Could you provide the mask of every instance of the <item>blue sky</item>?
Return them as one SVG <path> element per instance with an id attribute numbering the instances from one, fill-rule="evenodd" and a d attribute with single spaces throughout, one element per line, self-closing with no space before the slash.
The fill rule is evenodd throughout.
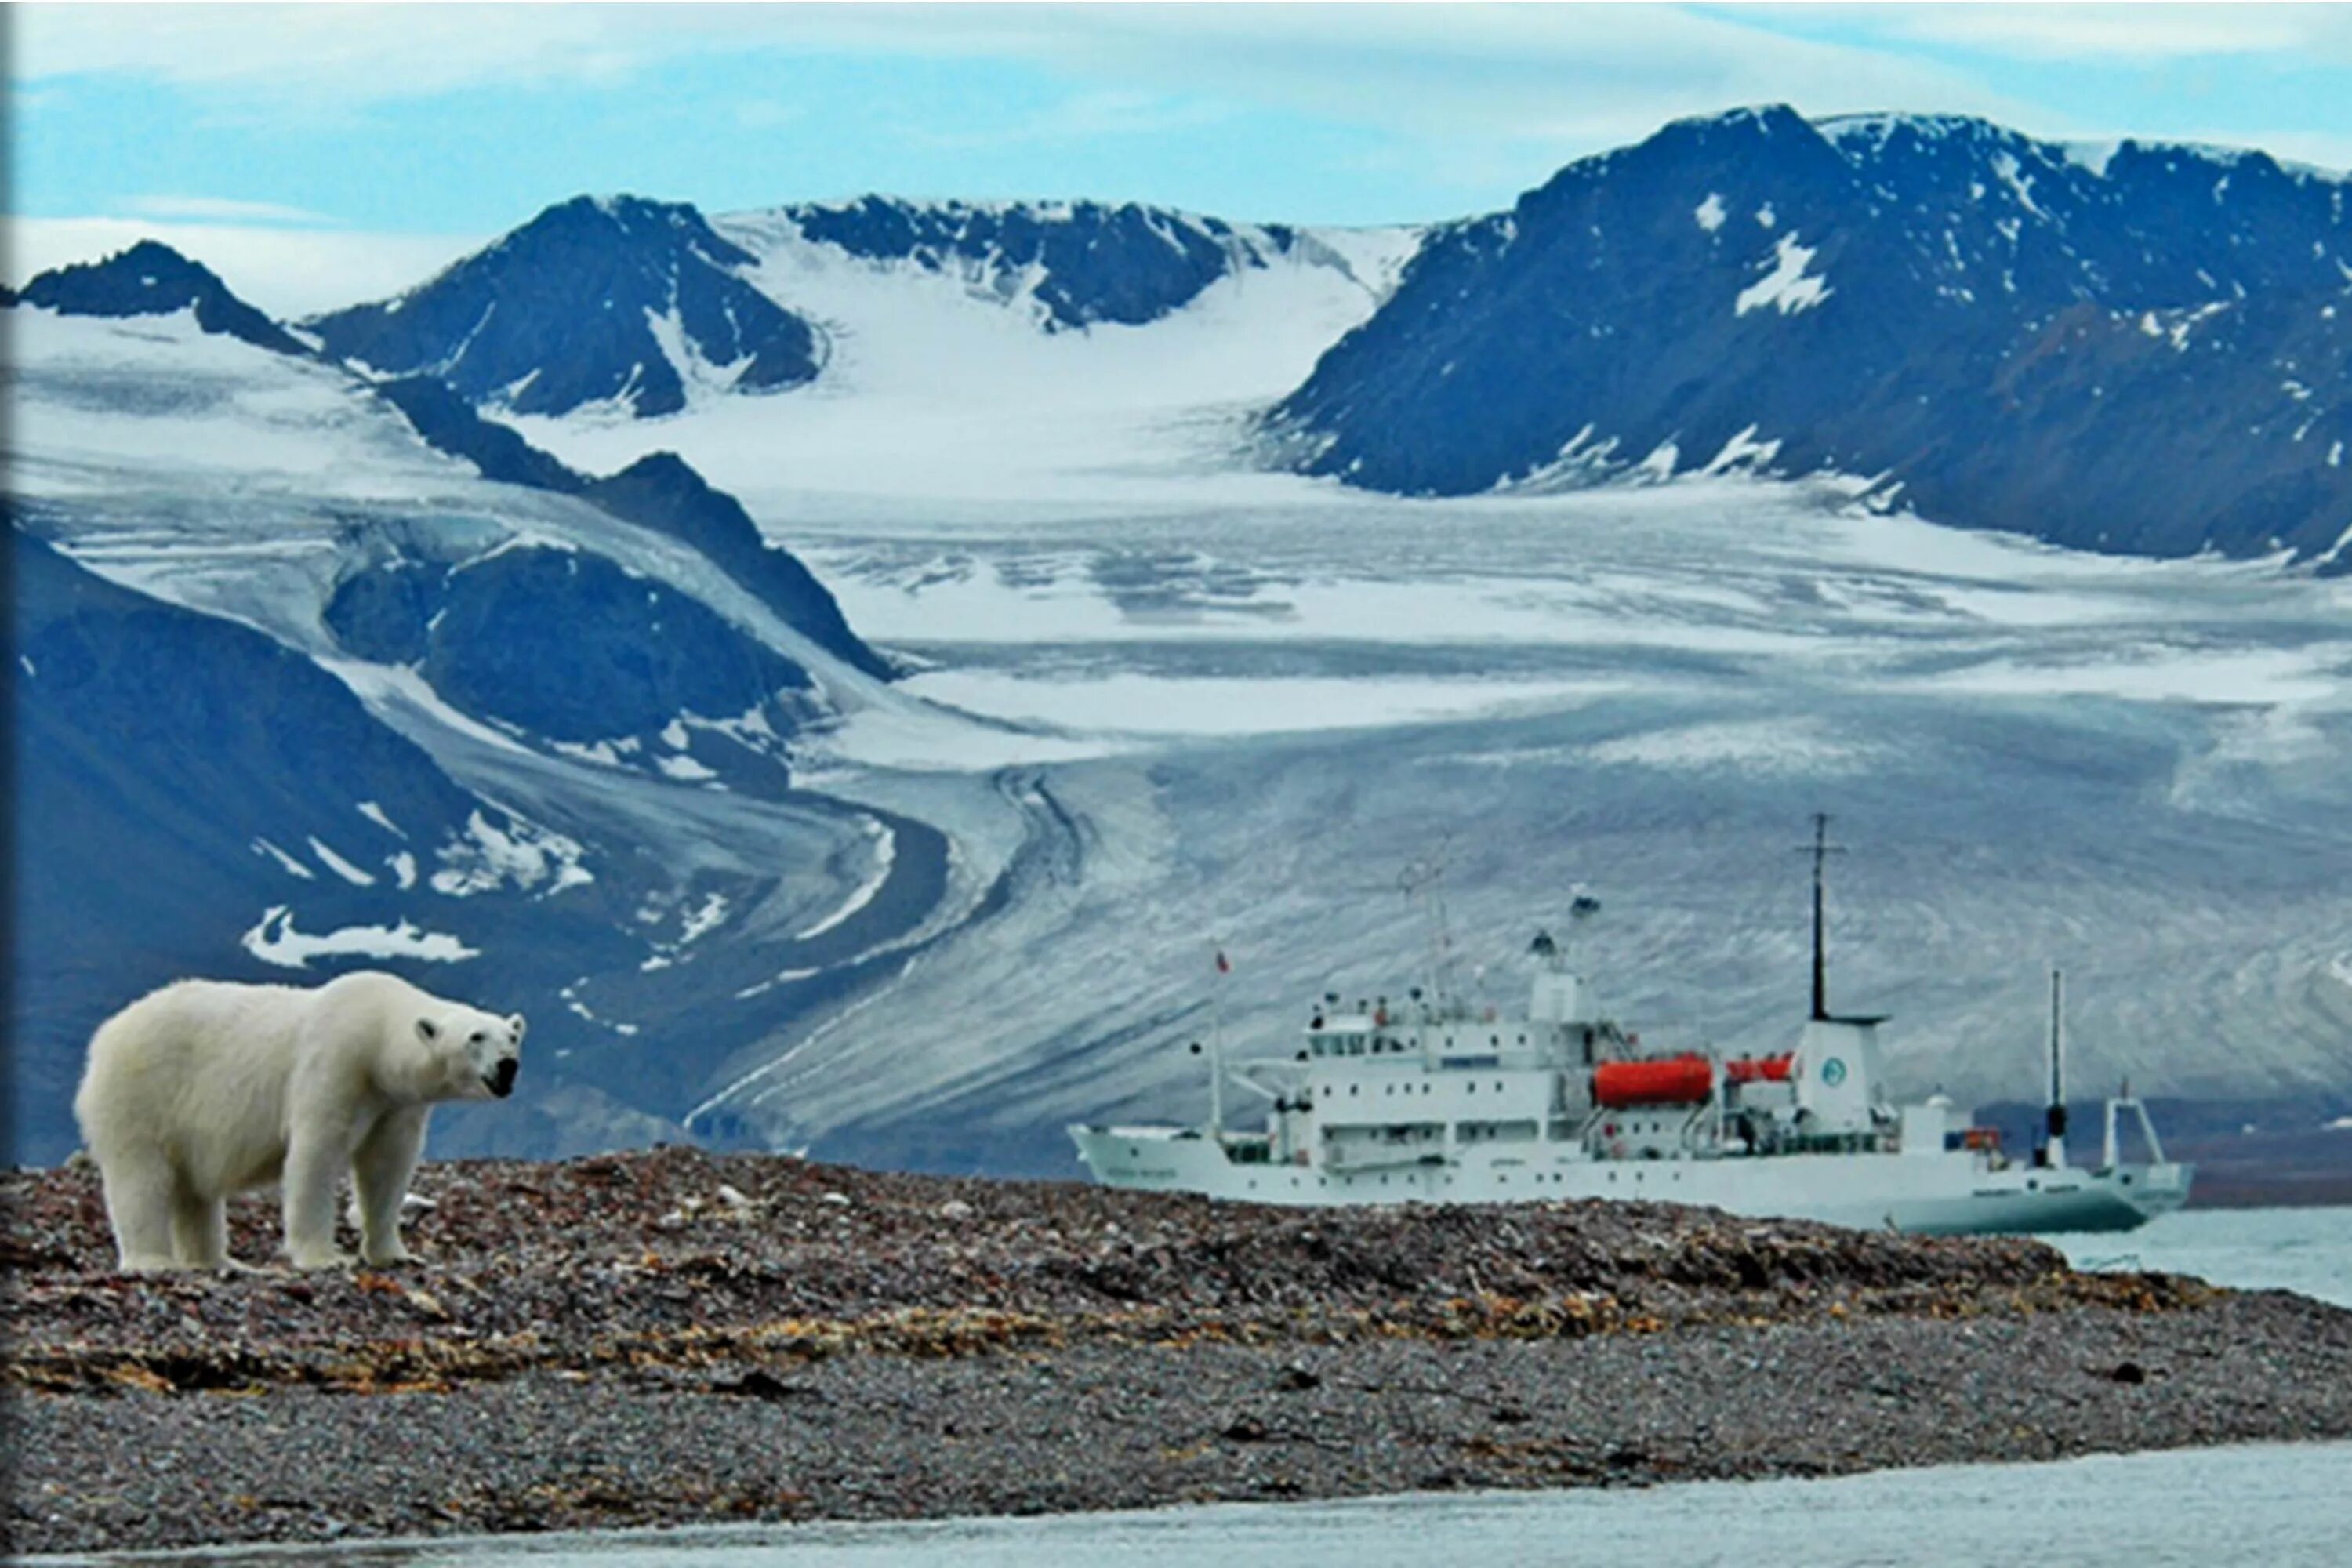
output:
<path id="1" fill-rule="evenodd" d="M 2352 6 L 1251 5 L 547 5 L 513 6 L 14 6 L 16 247 L 31 259 L 143 227 L 160 232 L 412 237 L 421 247 L 489 236 L 574 193 L 629 190 L 720 210 L 856 194 L 1135 198 L 1246 219 L 1349 224 L 1427 220 L 1497 208 L 1573 158 L 1639 139 L 1676 116 L 1783 100 L 1810 114 L 1882 109 L 1979 113 L 2038 135 L 2218 140 L 2341 169 L 2352 156 Z"/>

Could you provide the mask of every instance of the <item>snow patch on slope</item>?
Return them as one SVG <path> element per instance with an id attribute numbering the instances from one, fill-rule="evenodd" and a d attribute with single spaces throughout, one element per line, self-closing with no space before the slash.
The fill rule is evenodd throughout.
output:
<path id="1" fill-rule="evenodd" d="M 364 957 L 454 963 L 478 956 L 478 950 L 467 947 L 457 937 L 422 930 L 404 918 L 395 926 L 352 926 L 320 933 L 305 933 L 296 929 L 290 906 L 272 906 L 241 939 L 240 945 L 257 959 L 279 967 L 304 970 L 312 957 Z"/>
<path id="2" fill-rule="evenodd" d="M 1818 250 L 1799 244 L 1794 232 L 1784 236 L 1775 244 L 1775 268 L 1738 294 L 1735 302 L 1735 314 L 1741 317 L 1768 306 L 1775 308 L 1784 316 L 1800 313 L 1820 304 L 1834 291 L 1824 278 L 1806 271 Z"/>
<path id="3" fill-rule="evenodd" d="M 583 847 L 565 836 L 515 819 L 510 831 L 499 829 L 478 810 L 470 815 L 466 835 L 445 845 L 436 852 L 443 867 L 430 878 L 434 890 L 454 897 L 465 897 L 494 889 L 509 882 L 524 889 L 544 889 L 550 894 L 593 881 L 593 874 L 581 864 Z"/>

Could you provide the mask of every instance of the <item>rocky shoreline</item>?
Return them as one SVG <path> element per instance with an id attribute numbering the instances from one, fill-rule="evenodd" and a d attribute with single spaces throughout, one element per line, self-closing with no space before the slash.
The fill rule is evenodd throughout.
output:
<path id="1" fill-rule="evenodd" d="M 1584 1203 L 1412 1210 L 1267 1210 L 1085 1187 L 876 1173 L 773 1157 L 670 1149 L 545 1164 L 471 1161 L 425 1166 L 409 1234 L 421 1262 L 382 1273 L 120 1277 L 92 1172 L 0 1174 L 0 1265 L 10 1298 L 5 1370 L 15 1464 L 6 1545 L 26 1552 L 770 1520 L 919 1518 L 1472 1488 L 1546 1487 L 1782 1476 L 2223 1442 L 2352 1437 L 2352 1313 L 2280 1292 L 2228 1292 L 2173 1275 L 2077 1273 L 2040 1242 L 1901 1237 L 1655 1205 Z M 257 1197 L 234 1206 L 233 1251 L 257 1261 L 277 1241 L 272 1205 Z"/>

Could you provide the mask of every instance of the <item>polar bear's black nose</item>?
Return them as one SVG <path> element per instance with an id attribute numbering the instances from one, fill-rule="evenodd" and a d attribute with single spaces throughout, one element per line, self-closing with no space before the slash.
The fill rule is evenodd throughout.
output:
<path id="1" fill-rule="evenodd" d="M 488 1080 L 489 1086 L 496 1096 L 502 1098 L 510 1095 L 519 1072 L 519 1059 L 508 1057 L 499 1062 Z"/>

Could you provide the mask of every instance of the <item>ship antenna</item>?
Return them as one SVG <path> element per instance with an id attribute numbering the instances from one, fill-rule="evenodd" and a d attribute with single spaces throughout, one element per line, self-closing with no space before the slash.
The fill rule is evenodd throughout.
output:
<path id="1" fill-rule="evenodd" d="M 1843 847 L 1832 845 L 1826 841 L 1827 813 L 1815 813 L 1815 840 L 1803 850 L 1812 855 L 1811 914 L 1811 1020 L 1827 1022 L 1824 920 L 1823 873 L 1827 855 L 1843 852 Z"/>
<path id="2" fill-rule="evenodd" d="M 1451 995 L 1452 944 L 1449 921 L 1443 890 L 1444 872 L 1444 847 L 1442 843 L 1438 853 L 1426 859 L 1409 864 L 1399 875 L 1398 885 L 1408 898 L 1420 898 L 1430 924 L 1430 953 L 1429 994 L 1432 1005 L 1442 1010 L 1445 999 Z"/>

